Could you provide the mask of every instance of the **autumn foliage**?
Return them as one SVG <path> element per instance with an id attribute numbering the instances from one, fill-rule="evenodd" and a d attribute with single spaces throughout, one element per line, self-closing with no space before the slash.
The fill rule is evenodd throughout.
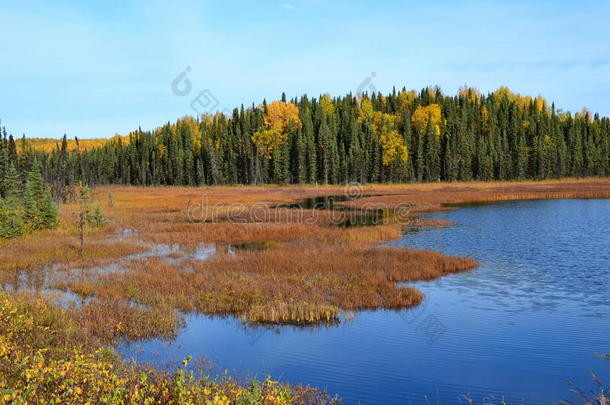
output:
<path id="1" fill-rule="evenodd" d="M 198 376 L 187 368 L 191 358 L 185 358 L 180 368 L 171 374 L 120 362 L 113 349 L 108 347 L 96 348 L 73 334 L 81 327 L 63 310 L 56 309 L 51 303 L 39 297 L 13 296 L 0 291 L 0 404 L 171 404 L 175 405 L 196 404 L 224 405 L 235 404 L 297 405 L 306 403 L 316 405 L 337 403 L 324 392 L 315 389 L 278 383 L 269 377 L 262 381 L 253 380 L 246 384 L 241 384 L 229 377 L 213 378 L 204 375 Z"/>
<path id="2" fill-rule="evenodd" d="M 414 112 L 412 118 L 412 123 L 418 134 L 425 134 L 429 124 L 431 124 L 436 135 L 440 135 L 441 113 L 441 107 L 437 104 L 431 104 L 423 107 L 419 106 Z"/>
<path id="3" fill-rule="evenodd" d="M 103 147 L 111 140 L 116 140 L 121 139 L 122 142 L 128 142 L 129 138 L 125 136 L 116 135 L 111 138 L 74 139 L 67 139 L 67 151 L 71 152 L 74 151 L 85 151 Z M 60 149 L 62 145 L 62 140 L 54 138 L 27 138 L 27 143 L 26 148 L 30 148 L 34 151 L 46 152 L 47 153 Z M 23 152 L 23 144 L 17 141 L 16 145 L 19 152 Z"/>
<path id="4" fill-rule="evenodd" d="M 287 135 L 275 129 L 262 129 L 252 134 L 252 140 L 256 146 L 259 153 L 265 157 L 269 159 L 272 157 L 272 153 L 275 149 L 284 144 L 287 138 Z"/>
<path id="5" fill-rule="evenodd" d="M 268 105 L 264 118 L 264 128 L 256 132 L 252 136 L 252 140 L 261 154 L 267 158 L 271 158 L 273 150 L 280 146 L 286 141 L 288 132 L 292 126 L 296 128 L 300 127 L 301 123 L 299 116 L 299 109 L 295 104 L 278 101 L 275 101 Z"/>
<path id="6" fill-rule="evenodd" d="M 403 137 L 395 130 L 391 130 L 381 134 L 380 139 L 383 151 L 382 160 L 384 165 L 388 166 L 394 163 L 406 163 L 408 159 L 408 150 Z"/>

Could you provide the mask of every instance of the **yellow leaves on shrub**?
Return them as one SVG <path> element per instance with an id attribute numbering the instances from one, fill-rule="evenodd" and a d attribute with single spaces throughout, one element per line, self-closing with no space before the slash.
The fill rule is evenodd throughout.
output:
<path id="1" fill-rule="evenodd" d="M 414 111 L 412 118 L 412 124 L 418 134 L 424 134 L 427 129 L 430 118 L 434 129 L 434 133 L 438 136 L 440 135 L 441 109 L 438 104 L 431 104 L 424 107 L 420 106 Z"/>
<path id="2" fill-rule="evenodd" d="M 268 105 L 264 120 L 265 128 L 261 129 L 253 134 L 251 138 L 253 142 L 256 146 L 259 153 L 267 158 L 271 158 L 274 149 L 280 146 L 286 141 L 288 131 L 291 125 L 298 128 L 301 124 L 298 107 L 292 103 L 287 103 L 279 101 L 275 101 Z"/>
<path id="3" fill-rule="evenodd" d="M 65 333 L 62 328 L 68 327 L 62 319 L 65 313 L 46 301 L 26 296 L 15 296 L 0 291 L 0 404 L 59 403 L 80 404 L 93 403 L 118 404 L 216 404 L 251 403 L 273 405 L 288 405 L 296 402 L 292 387 L 267 379 L 261 382 L 254 381 L 248 385 L 240 385 L 232 379 L 211 380 L 206 377 L 196 378 L 193 372 L 181 369 L 173 373 L 164 373 L 119 362 L 111 348 L 82 347 L 77 341 L 55 338 Z M 189 356 L 183 364 L 188 365 Z M 56 321 L 49 323 L 50 318 Z"/>
<path id="4" fill-rule="evenodd" d="M 14 350 L 14 345 L 5 337 L 0 335 L 0 359 L 7 356 L 8 355 Z"/>
<path id="5" fill-rule="evenodd" d="M 406 163 L 408 159 L 408 149 L 402 136 L 395 130 L 383 133 L 380 137 L 380 141 L 382 146 L 382 162 L 386 167 L 395 163 Z"/>

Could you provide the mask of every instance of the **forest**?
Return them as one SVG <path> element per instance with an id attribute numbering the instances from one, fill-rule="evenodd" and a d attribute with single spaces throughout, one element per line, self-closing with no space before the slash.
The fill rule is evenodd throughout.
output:
<path id="1" fill-rule="evenodd" d="M 0 149 L 0 178 L 4 179 L 9 167 L 14 166 L 21 175 L 24 182 L 35 161 L 41 164 L 45 182 L 51 186 L 56 196 L 64 188 L 81 182 L 91 186 L 108 184 L 155 185 L 277 184 L 299 183 L 320 184 L 362 183 L 545 179 L 568 177 L 606 176 L 610 174 L 610 120 L 584 109 L 579 113 L 564 112 L 542 98 L 519 95 L 504 87 L 484 96 L 476 88 L 462 87 L 455 96 L 444 95 L 439 87 L 428 87 L 419 92 L 394 89 L 388 96 L 377 93 L 333 98 L 328 93 L 316 99 L 305 96 L 288 100 L 284 94 L 278 101 L 234 109 L 231 116 L 220 113 L 195 117 L 187 116 L 148 131 L 139 128 L 125 136 L 116 136 L 104 142 L 86 143 L 64 138 L 51 147 L 39 147 L 25 137 L 15 140 L 4 128 Z M 2 183 L 0 193 L 6 195 L 6 187 Z"/>

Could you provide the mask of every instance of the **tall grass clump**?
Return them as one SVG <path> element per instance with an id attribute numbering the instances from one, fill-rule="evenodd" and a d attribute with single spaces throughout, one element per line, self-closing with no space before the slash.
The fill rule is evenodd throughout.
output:
<path id="1" fill-rule="evenodd" d="M 337 322 L 340 309 L 333 305 L 315 304 L 304 302 L 284 302 L 280 301 L 268 303 L 261 305 L 254 305 L 249 308 L 241 318 L 247 321 L 256 323 L 260 322 L 300 324 L 321 323 L 326 323 Z"/>

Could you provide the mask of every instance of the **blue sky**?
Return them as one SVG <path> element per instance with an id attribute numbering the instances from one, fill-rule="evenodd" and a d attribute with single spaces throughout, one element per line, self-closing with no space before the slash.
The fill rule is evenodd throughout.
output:
<path id="1" fill-rule="evenodd" d="M 598 1 L 399 1 L 315 0 L 245 1 L 52 1 L 2 0 L 0 7 L 0 118 L 11 134 L 35 137 L 106 137 L 138 128 L 150 129 L 181 116 L 194 113 L 190 103 L 206 89 L 197 110 L 226 109 L 278 98 L 284 90 L 289 97 L 305 93 L 316 96 L 326 92 L 337 95 L 353 92 L 366 80 L 379 91 L 388 92 L 393 86 L 419 89 L 428 85 L 439 85 L 450 95 L 465 83 L 488 93 L 503 84 L 522 94 L 543 95 L 564 110 L 578 111 L 583 107 L 610 116 L 610 2 Z M 172 81 L 188 67 L 191 92 L 180 97 L 172 91 Z M 185 82 L 180 81 L 178 89 L 184 89 Z"/>

